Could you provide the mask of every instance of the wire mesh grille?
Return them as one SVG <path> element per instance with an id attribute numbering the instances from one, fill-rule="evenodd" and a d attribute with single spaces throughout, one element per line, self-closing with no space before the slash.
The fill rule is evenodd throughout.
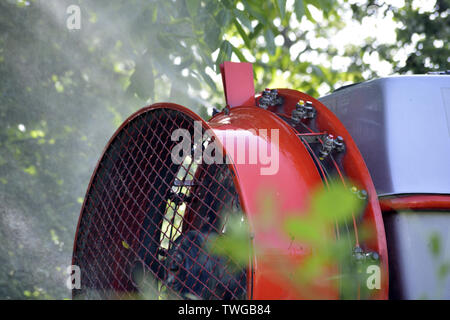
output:
<path id="1" fill-rule="evenodd" d="M 86 196 L 77 234 L 73 263 L 81 268 L 81 289 L 72 291 L 74 298 L 107 299 L 134 298 L 138 297 L 156 299 L 172 298 L 191 299 L 242 299 L 246 297 L 247 275 L 246 268 L 237 267 L 229 259 L 212 255 L 207 249 L 207 243 L 214 236 L 220 236 L 224 231 L 229 214 L 241 214 L 238 196 L 234 186 L 232 173 L 225 162 L 209 164 L 199 163 L 189 156 L 185 157 L 182 164 L 175 164 L 171 158 L 171 151 L 178 142 L 170 139 L 174 129 L 185 128 L 194 138 L 194 119 L 182 112 L 166 108 L 158 108 L 142 113 L 124 126 L 109 145 L 101 160 Z M 213 137 L 206 136 L 200 146 L 192 141 L 193 148 L 203 147 L 208 143 L 214 143 Z"/>

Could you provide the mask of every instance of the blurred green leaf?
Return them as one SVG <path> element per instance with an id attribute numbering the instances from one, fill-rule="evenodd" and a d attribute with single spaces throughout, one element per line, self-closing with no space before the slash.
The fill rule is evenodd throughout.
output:
<path id="1" fill-rule="evenodd" d="M 305 14 L 305 5 L 303 1 L 304 0 L 295 0 L 294 3 L 294 10 L 296 14 L 297 20 L 300 21 L 301 19 Z"/>
<path id="2" fill-rule="evenodd" d="M 319 243 L 322 239 L 323 235 L 322 232 L 318 232 L 319 230 L 323 230 L 323 225 L 318 224 L 316 220 L 312 219 L 304 218 L 287 218 L 284 223 L 284 229 L 289 236 L 291 236 L 294 240 L 307 243 Z"/>
<path id="3" fill-rule="evenodd" d="M 440 265 L 438 271 L 438 277 L 442 280 L 446 279 L 450 274 L 450 263 L 444 263 Z"/>
<path id="4" fill-rule="evenodd" d="M 213 80 L 203 69 L 198 69 L 199 72 L 202 77 L 206 82 L 211 89 L 212 91 L 217 90 L 217 88 L 214 81 Z"/>
<path id="5" fill-rule="evenodd" d="M 275 48 L 276 50 L 274 39 L 274 35 L 271 29 L 269 28 L 267 28 L 265 34 L 265 38 L 268 51 L 271 55 L 274 55 L 275 53 Z"/>
<path id="6" fill-rule="evenodd" d="M 185 0 L 186 2 L 186 6 L 188 10 L 189 14 L 191 17 L 195 17 L 198 13 L 200 7 L 201 1 L 202 0 Z"/>
<path id="7" fill-rule="evenodd" d="M 250 48 L 251 46 L 250 40 L 245 31 L 241 26 L 238 20 L 235 19 L 234 22 L 235 25 L 237 30 L 244 42 L 247 47 Z"/>
<path id="8" fill-rule="evenodd" d="M 210 18 L 208 23 L 209 27 L 205 32 L 205 41 L 210 49 L 212 51 L 216 49 L 219 44 L 221 39 L 220 34 L 221 34 L 221 30 L 219 26 L 215 23 L 215 20 L 211 19 Z"/>
<path id="9" fill-rule="evenodd" d="M 252 24 L 246 13 L 237 9 L 234 9 L 233 11 L 234 15 L 239 21 L 242 25 L 243 25 L 251 32 L 253 32 L 253 29 Z"/>
<path id="10" fill-rule="evenodd" d="M 285 16 L 286 8 L 286 0 L 275 0 L 275 4 L 280 14 L 281 21 L 282 20 L 283 20 Z"/>
<path id="11" fill-rule="evenodd" d="M 231 59 L 232 49 L 232 45 L 226 40 L 225 39 L 222 43 L 218 56 L 216 60 L 216 72 L 219 73 L 220 71 L 220 63 L 221 65 L 224 61 L 228 61 Z"/>
<path id="12" fill-rule="evenodd" d="M 312 197 L 311 210 L 316 213 L 318 218 L 327 221 L 336 221 L 339 223 L 350 219 L 354 213 L 362 209 L 362 202 L 341 183 L 331 183 L 329 189 L 321 189 Z"/>
<path id="13" fill-rule="evenodd" d="M 129 90 L 132 92 L 136 93 L 138 97 L 144 100 L 154 97 L 154 80 L 153 71 L 150 66 L 144 67 L 142 65 L 138 65 L 130 79 L 130 83 Z"/>
<path id="14" fill-rule="evenodd" d="M 311 9 L 307 7 L 309 6 L 306 6 L 304 7 L 305 11 L 306 12 L 304 12 L 306 16 L 308 19 L 309 20 L 314 23 L 318 23 L 317 22 L 314 18 L 310 10 Z"/>
<path id="15" fill-rule="evenodd" d="M 245 57 L 239 49 L 233 46 L 232 45 L 232 50 L 236 55 L 238 57 L 240 62 L 247 62 L 246 58 Z"/>
<path id="16" fill-rule="evenodd" d="M 430 248 L 431 252 L 434 257 L 438 257 L 440 255 L 441 251 L 441 238 L 439 234 L 440 233 L 432 233 L 430 237 Z"/>
<path id="17" fill-rule="evenodd" d="M 226 9 L 223 9 L 217 14 L 216 19 L 219 26 L 226 26 L 230 23 L 231 19 L 231 15 L 230 11 Z"/>
<path id="18" fill-rule="evenodd" d="M 248 224 L 242 217 L 241 215 L 231 215 L 227 223 L 225 234 L 214 236 L 211 237 L 211 241 L 209 243 L 209 250 L 214 254 L 231 258 L 238 266 L 244 266 L 248 265 L 252 250 Z"/>

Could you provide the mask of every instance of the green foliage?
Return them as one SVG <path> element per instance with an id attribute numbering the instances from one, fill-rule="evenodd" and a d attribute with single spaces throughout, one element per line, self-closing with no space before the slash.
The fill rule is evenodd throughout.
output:
<path id="1" fill-rule="evenodd" d="M 434 298 L 440 299 L 445 296 L 445 284 L 447 279 L 450 275 L 450 262 L 446 252 L 442 250 L 442 239 L 439 233 L 434 232 L 429 235 L 428 243 L 429 243 L 430 252 L 436 266 L 436 272 L 438 283 L 436 295 Z M 424 300 L 428 298 L 427 296 L 424 296 Z"/>
<path id="2" fill-rule="evenodd" d="M 299 214 L 294 217 L 287 219 L 284 224 L 286 232 L 294 239 L 306 242 L 313 245 L 322 246 L 325 251 L 325 247 L 330 245 L 330 242 L 336 242 L 329 237 L 330 232 L 335 224 L 343 223 L 350 220 L 355 212 L 360 212 L 362 204 L 361 201 L 350 192 L 341 184 L 333 182 L 328 189 L 321 188 L 312 196 L 309 212 L 305 214 Z"/>
<path id="3" fill-rule="evenodd" d="M 439 234 L 435 233 L 433 233 L 430 237 L 430 250 L 432 254 L 434 257 L 438 257 L 440 255 L 441 251 L 441 240 Z"/>
<path id="4" fill-rule="evenodd" d="M 380 14 L 383 16 L 392 16 L 395 22 L 401 24 L 396 33 L 397 39 L 396 44 L 388 45 L 382 45 L 372 42 L 368 44 L 364 51 L 368 53 L 377 52 L 383 60 L 387 61 L 394 66 L 394 71 L 403 74 L 407 73 L 418 74 L 423 74 L 429 72 L 450 70 L 450 45 L 448 40 L 450 32 L 450 0 L 437 0 L 431 12 L 425 12 L 417 8 L 413 7 L 413 1 L 405 1 L 404 7 L 397 7 L 387 4 L 381 0 L 369 0 L 363 5 L 351 5 L 355 18 L 360 21 L 365 17 Z M 410 47 L 406 61 L 400 61 L 395 58 L 396 54 L 406 49 Z M 372 77 L 377 75 L 371 73 Z"/>
<path id="5" fill-rule="evenodd" d="M 227 231 L 225 235 L 211 237 L 209 244 L 209 250 L 215 254 L 230 257 L 238 265 L 243 266 L 248 265 L 251 252 L 251 239 L 249 231 L 249 227 L 245 220 L 237 215 L 231 215 L 226 225 L 226 229 Z M 232 268 L 235 264 L 231 264 Z"/>
<path id="6" fill-rule="evenodd" d="M 355 246 L 354 234 L 342 235 L 339 240 L 336 236 L 336 226 L 346 223 L 352 223 L 353 216 L 362 209 L 362 202 L 340 182 L 331 182 L 328 188 L 322 187 L 312 194 L 308 208 L 305 212 L 292 212 L 286 220 L 281 221 L 282 228 L 278 230 L 279 217 L 275 216 L 275 205 L 270 196 L 264 195 L 261 215 L 254 223 L 251 229 L 244 219 L 231 216 L 227 224 L 226 232 L 213 240 L 210 249 L 213 253 L 229 257 L 235 262 L 243 266 L 248 266 L 250 254 L 254 254 L 265 263 L 271 264 L 274 270 L 279 270 L 279 275 L 281 279 L 288 275 L 290 279 L 303 295 L 308 298 L 319 298 L 314 290 L 314 286 L 325 279 L 340 279 L 340 282 L 336 281 L 334 285 L 341 288 L 341 294 L 346 298 L 356 298 L 355 291 L 355 282 L 364 280 L 363 272 L 353 264 L 352 250 Z M 295 245 L 306 246 L 311 254 L 305 254 L 301 262 L 295 264 L 289 256 L 281 255 L 271 261 L 265 261 L 265 253 L 271 251 L 271 244 L 252 240 L 250 229 L 253 234 L 268 232 L 279 238 L 286 238 L 291 239 L 291 246 Z M 360 239 L 364 238 L 364 232 L 361 232 Z M 330 266 L 335 266 L 334 271 L 330 271 Z M 273 257 L 273 252 L 268 256 Z"/>
<path id="7" fill-rule="evenodd" d="M 320 189 L 315 195 L 312 200 L 311 209 L 319 219 L 327 221 L 333 220 L 339 223 L 347 220 L 351 218 L 353 213 L 360 211 L 362 204 L 360 200 L 347 190 L 347 189 L 343 184 L 333 181 L 328 189 Z"/>

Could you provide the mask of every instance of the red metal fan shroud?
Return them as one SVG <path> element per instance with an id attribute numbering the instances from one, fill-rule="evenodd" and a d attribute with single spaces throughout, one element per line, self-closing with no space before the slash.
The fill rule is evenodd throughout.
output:
<path id="1" fill-rule="evenodd" d="M 192 218 L 210 204 L 202 203 L 201 194 L 208 194 L 207 187 L 216 190 L 212 201 L 221 201 L 226 191 L 233 187 L 239 198 L 240 207 L 246 215 L 251 229 L 253 245 L 260 243 L 270 246 L 263 257 L 252 255 L 246 275 L 246 298 L 251 299 L 299 299 L 307 297 L 265 262 L 289 257 L 296 260 L 309 253 L 307 249 L 297 246 L 291 246 L 290 240 L 279 236 L 279 225 L 275 224 L 263 231 L 253 227 L 263 218 L 261 195 L 270 194 L 275 201 L 275 215 L 280 222 L 293 212 L 300 212 L 306 208 L 312 191 L 323 183 L 318 169 L 306 147 L 298 137 L 296 130 L 275 113 L 289 117 L 299 99 L 312 101 L 317 111 L 315 125 L 317 130 L 342 136 L 347 147 L 342 159 L 344 175 L 360 188 L 368 192 L 368 202 L 361 224 L 370 230 L 372 236 L 364 244 L 365 248 L 375 251 L 380 255 L 381 289 L 374 292 L 370 298 L 388 299 L 388 265 L 385 232 L 376 193 L 370 175 L 362 157 L 351 137 L 337 117 L 316 99 L 295 90 L 279 89 L 279 95 L 284 98 L 283 111 L 279 112 L 273 106 L 266 110 L 254 106 L 255 100 L 247 99 L 248 105 L 241 106 L 235 105 L 206 122 L 187 108 L 169 103 L 158 103 L 139 110 L 125 121 L 109 141 L 92 176 L 81 211 L 74 244 L 73 265 L 81 265 L 82 283 L 88 283 L 92 289 L 101 290 L 102 294 L 87 297 L 111 298 L 105 292 L 118 292 L 127 296 L 136 290 L 129 270 L 137 261 L 153 276 L 158 277 L 158 270 L 166 268 L 161 262 L 156 262 L 156 267 L 148 263 L 148 257 L 157 258 L 158 252 L 147 249 L 141 234 L 146 234 L 149 229 L 144 230 L 145 211 L 141 208 L 140 203 L 151 204 L 151 200 L 145 198 L 146 193 L 157 193 L 158 186 L 147 180 L 145 168 L 151 168 L 150 172 L 156 172 L 158 168 L 153 168 L 151 159 L 145 159 L 145 151 L 140 150 L 140 143 L 151 149 L 153 137 L 145 126 L 147 132 L 136 132 L 136 137 L 126 140 L 127 144 L 117 145 L 117 141 L 134 126 L 136 121 L 147 121 L 146 116 L 154 112 L 173 110 L 175 118 L 186 116 L 186 121 L 200 121 L 204 130 L 212 129 L 212 135 L 223 151 L 224 155 L 232 160 L 222 175 L 231 179 L 233 185 L 219 190 L 213 187 L 221 182 L 214 176 L 203 192 L 197 191 L 198 185 L 190 191 L 198 206 L 186 204 L 186 214 L 182 217 L 183 225 L 177 232 L 185 232 L 186 228 L 197 228 Z M 235 142 L 227 142 L 232 137 L 245 137 L 246 149 L 255 141 L 269 149 L 275 142 L 279 151 L 279 168 L 273 175 L 261 175 L 261 170 L 268 167 L 258 159 L 256 164 L 243 164 L 235 157 Z M 111 150 L 118 147 L 136 151 L 141 156 L 133 162 L 133 166 L 119 162 L 120 166 L 110 165 L 105 161 L 111 157 Z M 327 281 L 317 286 L 322 298 L 337 299 L 340 295 Z M 117 189 L 115 184 L 128 186 L 127 196 L 110 199 L 108 204 L 98 204 L 108 200 L 108 188 Z M 209 169 L 201 170 L 188 179 L 202 183 Z M 259 129 L 276 129 L 279 133 L 279 141 L 272 141 L 271 136 Z M 160 154 L 150 153 L 156 159 L 166 157 L 170 148 L 161 147 Z M 162 211 L 167 210 L 168 196 L 160 196 L 157 201 L 166 202 Z M 174 176 L 170 181 L 165 182 L 167 190 L 172 189 Z M 161 234 L 164 215 L 155 230 Z M 210 298 L 221 298 L 215 290 L 210 291 Z M 96 192 L 100 181 L 105 181 L 101 192 Z M 212 212 L 218 216 L 224 209 Z M 232 76 L 229 81 L 240 81 Z M 116 194 L 126 194 L 119 189 Z M 159 177 L 159 184 L 165 177 Z M 113 294 L 114 298 L 124 296 Z M 134 156 L 129 152 L 126 157 Z M 133 176 L 130 170 L 136 170 Z"/>

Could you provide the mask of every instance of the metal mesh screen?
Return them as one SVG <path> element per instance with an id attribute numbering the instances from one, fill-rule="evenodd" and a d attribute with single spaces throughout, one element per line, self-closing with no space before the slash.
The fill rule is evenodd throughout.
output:
<path id="1" fill-rule="evenodd" d="M 72 291 L 74 298 L 102 299 L 141 298 L 161 299 L 168 298 L 195 299 L 244 299 L 246 295 L 246 268 L 238 267 L 226 258 L 212 255 L 207 249 L 207 244 L 211 237 L 222 235 L 229 214 L 241 214 L 238 197 L 234 187 L 232 174 L 226 163 L 199 164 L 188 155 L 181 164 L 175 164 L 171 158 L 171 151 L 178 142 L 170 140 L 173 130 L 181 128 L 187 129 L 194 138 L 194 119 L 182 112 L 166 108 L 158 108 L 142 113 L 124 126 L 109 145 L 101 160 L 87 193 L 78 228 L 73 259 L 73 263 L 81 268 L 81 289 Z M 207 137 L 199 147 L 203 147 L 208 143 L 213 143 L 213 138 Z"/>

